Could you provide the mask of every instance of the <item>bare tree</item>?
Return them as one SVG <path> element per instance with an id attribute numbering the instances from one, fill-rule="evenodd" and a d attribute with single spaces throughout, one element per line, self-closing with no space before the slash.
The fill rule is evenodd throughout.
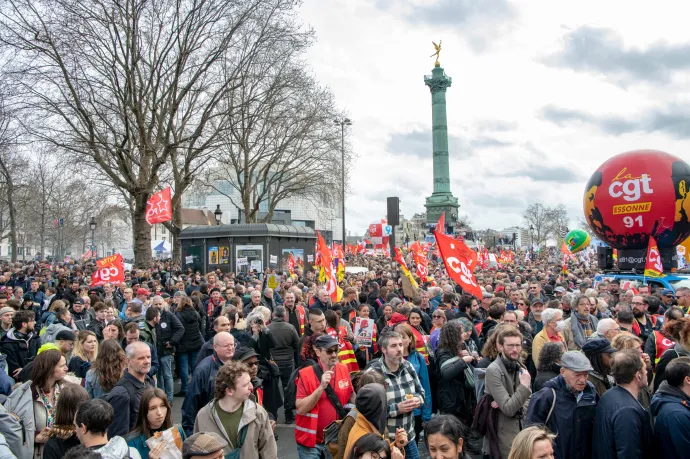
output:
<path id="1" fill-rule="evenodd" d="M 560 241 L 565 239 L 568 231 L 569 220 L 566 208 L 562 203 L 554 207 L 548 208 L 549 220 L 549 236 L 554 238 Z"/>
<path id="2" fill-rule="evenodd" d="M 19 185 L 20 170 L 25 166 L 25 161 L 19 153 L 18 135 L 15 114 L 8 106 L 6 102 L 8 95 L 4 86 L 0 91 L 0 213 L 0 240 L 10 237 L 11 261 L 16 263 L 17 259 L 18 236 L 17 229 L 17 192 Z"/>
<path id="3" fill-rule="evenodd" d="M 240 86 L 229 91 L 224 103 L 226 115 L 219 130 L 222 143 L 207 179 L 207 184 L 226 197 L 244 214 L 242 220 L 249 223 L 270 221 L 278 204 L 291 197 L 300 197 L 320 202 L 328 202 L 340 196 L 340 187 L 334 185 L 340 182 L 341 165 L 340 128 L 334 124 L 334 118 L 343 116 L 336 109 L 333 95 L 328 89 L 320 87 L 314 79 L 304 71 L 305 64 L 292 56 L 302 49 L 294 47 L 287 53 L 277 49 L 264 60 L 254 62 L 249 73 Z M 266 214 L 260 215 L 261 204 L 266 206 Z M 222 185 L 223 181 L 229 183 L 231 192 Z"/>
<path id="4" fill-rule="evenodd" d="M 550 208 L 539 203 L 535 203 L 528 206 L 523 215 L 524 222 L 526 227 L 529 228 L 533 236 L 533 241 L 537 246 L 541 246 L 549 237 L 551 229 L 551 223 Z"/>
<path id="5" fill-rule="evenodd" d="M 145 265 L 151 261 L 150 228 L 145 218 L 147 202 L 170 161 L 179 166 L 183 179 L 176 193 L 184 192 L 184 175 L 193 171 L 192 161 L 178 161 L 174 155 L 207 151 L 216 133 L 212 122 L 228 92 L 238 85 L 250 62 L 261 58 L 277 40 L 289 41 L 302 33 L 294 20 L 297 0 L 246 0 L 203 2 L 192 0 L 128 0 L 121 2 L 62 0 L 8 0 L 0 11 L 0 41 L 13 56 L 8 66 L 24 109 L 24 124 L 36 138 L 66 150 L 76 160 L 108 178 L 131 202 L 136 264 Z"/>

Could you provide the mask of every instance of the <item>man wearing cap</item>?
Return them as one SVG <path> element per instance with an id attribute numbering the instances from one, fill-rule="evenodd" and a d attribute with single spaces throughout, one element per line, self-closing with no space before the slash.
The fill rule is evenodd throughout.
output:
<path id="1" fill-rule="evenodd" d="M 333 421 L 343 419 L 346 414 L 345 404 L 354 404 L 355 395 L 349 373 L 348 368 L 339 362 L 339 341 L 326 333 L 318 337 L 314 343 L 314 351 L 319 360 L 316 365 L 303 367 L 298 373 L 296 384 L 296 417 L 295 438 L 300 459 L 319 459 L 325 447 L 324 442 L 324 428 Z"/>
<path id="2" fill-rule="evenodd" d="M 135 301 L 137 301 L 143 304 L 147 304 L 148 298 L 150 296 L 150 292 L 146 289 L 141 287 L 137 289 Z"/>
<path id="3" fill-rule="evenodd" d="M 536 336 L 543 329 L 542 314 L 545 308 L 544 302 L 540 299 L 536 299 L 530 306 L 530 311 L 528 315 L 526 320 L 531 327 L 531 331 L 532 337 Z"/>
<path id="4" fill-rule="evenodd" d="M 223 439 L 221 435 L 211 432 L 199 432 L 189 437 L 184 441 L 182 449 L 182 459 L 223 459 L 225 454 L 224 450 L 229 444 Z"/>
<path id="5" fill-rule="evenodd" d="M 83 298 L 77 297 L 71 307 L 71 316 L 74 323 L 78 330 L 87 330 L 91 321 L 91 317 L 89 313 L 85 309 L 85 303 Z"/>
<path id="6" fill-rule="evenodd" d="M 650 416 L 638 401 L 639 392 L 647 385 L 647 372 L 646 367 L 637 350 L 627 349 L 614 353 L 611 372 L 617 385 L 603 395 L 598 405 L 594 422 L 593 447 L 592 459 L 643 458 L 661 457 L 652 453 L 652 432 Z"/>
<path id="7" fill-rule="evenodd" d="M 195 417 L 199 409 L 208 403 L 213 397 L 216 375 L 219 370 L 225 363 L 230 362 L 235 352 L 236 344 L 234 337 L 229 333 L 225 331 L 221 331 L 213 337 L 214 350 L 213 354 L 203 359 L 195 369 L 182 406 L 182 427 L 188 435 L 192 433 Z"/>
<path id="8" fill-rule="evenodd" d="M 216 377 L 213 400 L 199 411 L 194 426 L 194 432 L 216 433 L 225 441 L 224 451 L 226 455 L 239 450 L 239 457 L 267 459 L 278 457 L 276 442 L 272 434 L 268 413 L 255 401 L 251 399 L 252 391 L 251 373 L 248 366 L 240 362 L 229 362 L 220 369 Z"/>
<path id="9" fill-rule="evenodd" d="M 74 345 L 75 338 L 75 334 L 71 331 L 67 330 L 60 330 L 56 335 L 55 339 L 55 343 L 58 348 L 61 352 L 66 358 L 66 361 L 69 361 Z"/>
<path id="10" fill-rule="evenodd" d="M 584 354 L 578 351 L 568 351 L 562 355 L 560 375 L 546 382 L 541 390 L 532 395 L 525 421 L 526 426 L 533 425 L 546 425 L 550 431 L 559 433 L 554 441 L 554 457 L 560 459 L 590 458 L 591 454 L 593 429 L 593 423 L 597 408 L 599 397 L 592 383 L 588 382 L 588 375 L 592 368 L 591 364 Z"/>
<path id="11" fill-rule="evenodd" d="M 482 323 L 489 318 L 489 309 L 494 295 L 491 293 L 485 291 L 482 293 L 482 297 L 481 301 L 479 309 L 478 307 L 478 312 Z"/>
<path id="12" fill-rule="evenodd" d="M 226 303 L 225 299 L 222 295 L 221 291 L 219 287 L 213 287 L 209 293 L 210 295 L 204 306 L 208 316 L 211 320 L 219 316 Z"/>
<path id="13" fill-rule="evenodd" d="M 594 385 L 595 389 L 600 397 L 615 384 L 613 379 L 610 375 L 610 371 L 612 359 L 612 355 L 618 350 L 611 346 L 610 342 L 604 338 L 590 339 L 581 350 L 589 360 L 592 368 L 589 372 L 588 381 Z"/>
<path id="14" fill-rule="evenodd" d="M 667 309 L 672 306 L 675 298 L 675 295 L 673 291 L 669 289 L 663 289 L 661 292 L 661 301 L 664 308 L 665 309 Z"/>
<path id="15" fill-rule="evenodd" d="M 7 306 L 0 308 L 0 341 L 12 327 L 12 318 L 14 317 L 15 311 L 13 308 Z"/>

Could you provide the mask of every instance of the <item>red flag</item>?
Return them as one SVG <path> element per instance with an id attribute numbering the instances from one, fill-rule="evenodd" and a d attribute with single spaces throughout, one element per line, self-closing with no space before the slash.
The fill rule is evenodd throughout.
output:
<path id="1" fill-rule="evenodd" d="M 103 285 L 106 283 L 119 283 L 124 282 L 124 263 L 121 254 L 116 254 L 112 256 L 97 260 L 97 270 L 93 273 L 91 286 L 98 286 Z"/>
<path id="2" fill-rule="evenodd" d="M 420 253 L 420 254 L 424 252 L 424 250 L 422 246 L 419 241 L 415 241 L 412 245 L 409 246 L 409 250 L 416 253 Z"/>
<path id="3" fill-rule="evenodd" d="M 463 243 L 434 230 L 435 237 L 448 274 L 457 283 L 467 292 L 478 298 L 482 298 L 482 292 L 473 273 L 474 266 L 476 265 L 477 257 L 476 253 L 470 249 Z"/>
<path id="4" fill-rule="evenodd" d="M 289 253 L 288 262 L 288 269 L 290 273 L 290 274 L 294 274 L 295 262 L 294 256 L 292 252 Z"/>
<path id="5" fill-rule="evenodd" d="M 440 231 L 438 230 L 442 229 L 442 234 L 446 234 L 445 221 L 445 211 L 442 211 L 438 221 L 435 228 L 435 231 Z"/>
<path id="6" fill-rule="evenodd" d="M 338 291 L 335 268 L 334 269 L 332 255 L 325 241 L 317 230 L 318 243 L 317 241 L 318 253 L 320 256 L 320 262 L 326 276 L 327 281 L 325 288 L 329 294 L 333 302 L 338 301 Z"/>
<path id="7" fill-rule="evenodd" d="M 663 266 L 659 250 L 656 242 L 653 236 L 650 235 L 649 241 L 644 272 L 644 276 L 655 277 L 661 276 L 663 273 Z"/>
<path id="8" fill-rule="evenodd" d="M 160 223 L 173 220 L 172 219 L 171 187 L 165 189 L 153 194 L 147 203 L 146 217 L 146 221 L 150 224 Z"/>
<path id="9" fill-rule="evenodd" d="M 413 252 L 414 259 L 416 266 L 416 275 L 420 278 L 421 282 L 425 282 L 428 275 L 428 259 L 422 253 Z"/>
<path id="10" fill-rule="evenodd" d="M 394 260 L 395 261 L 399 263 L 404 270 L 409 270 L 403 257 L 401 250 L 397 247 L 395 247 L 394 250 L 395 255 Z"/>

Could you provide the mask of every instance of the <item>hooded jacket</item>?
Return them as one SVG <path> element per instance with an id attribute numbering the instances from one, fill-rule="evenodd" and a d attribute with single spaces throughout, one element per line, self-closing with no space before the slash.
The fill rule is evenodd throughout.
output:
<path id="1" fill-rule="evenodd" d="M 18 336 L 15 328 L 11 328 L 7 333 L 0 341 L 0 349 L 7 357 L 7 367 L 9 375 L 12 375 L 16 369 L 23 368 L 35 357 L 41 344 L 39 336 L 31 331 L 24 340 Z"/>
<path id="2" fill-rule="evenodd" d="M 356 441 L 361 437 L 369 433 L 377 434 L 377 436 L 384 436 L 386 428 L 388 412 L 386 398 L 386 390 L 381 384 L 371 383 L 363 386 L 358 393 L 355 403 L 358 413 L 354 424 L 348 436 L 348 439 L 343 457 L 348 458 Z"/>
<path id="3" fill-rule="evenodd" d="M 131 451 L 124 438 L 119 436 L 115 436 L 110 439 L 106 445 L 98 448 L 90 448 L 94 451 L 99 453 L 103 459 L 136 459 L 140 457 L 136 450 Z"/>
<path id="4" fill-rule="evenodd" d="M 653 451 L 660 457 L 667 459 L 680 459 L 686 457 L 690 448 L 690 432 L 688 428 L 690 424 L 690 397 L 678 388 L 669 385 L 667 381 L 663 381 L 652 399 L 650 410 L 655 419 L 654 430 Z"/>
<path id="5" fill-rule="evenodd" d="M 41 344 L 52 343 L 56 342 L 56 336 L 60 331 L 64 330 L 72 332 L 73 330 L 67 326 L 58 319 L 58 320 L 49 326 L 45 328 L 45 332 L 41 335 Z"/>
<path id="6" fill-rule="evenodd" d="M 75 312 L 72 307 L 70 310 L 73 321 L 78 330 L 87 330 L 91 321 L 91 316 L 89 312 L 85 308 L 80 312 Z"/>
<path id="7" fill-rule="evenodd" d="M 239 424 L 238 439 L 242 430 L 246 429 L 246 435 L 240 450 L 240 459 L 272 459 L 278 457 L 277 446 L 266 410 L 248 398 L 244 403 L 242 416 Z M 216 412 L 216 401 L 213 400 L 201 409 L 196 417 L 193 429 L 194 433 L 201 432 L 213 432 L 223 437 L 228 444 L 224 451 L 226 456 L 235 449 L 237 445 L 230 445 L 229 437 Z"/>
<path id="8" fill-rule="evenodd" d="M 554 451 L 554 457 L 560 459 L 583 459 L 591 457 L 592 438 L 596 411 L 599 397 L 593 384 L 588 382 L 579 401 L 567 385 L 563 376 L 559 375 L 545 383 L 542 389 L 532 395 L 525 420 L 525 426 L 542 424 L 546 424 L 550 431 L 558 435 L 553 443 Z M 551 406 L 555 406 L 547 422 L 546 422 Z M 554 405 L 554 389 L 556 396 L 556 404 Z"/>

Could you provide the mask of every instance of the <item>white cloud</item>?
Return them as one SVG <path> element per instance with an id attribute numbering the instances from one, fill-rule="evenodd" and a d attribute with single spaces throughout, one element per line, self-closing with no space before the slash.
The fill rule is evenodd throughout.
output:
<path id="1" fill-rule="evenodd" d="M 474 226 L 500 228 L 520 224 L 524 208 L 536 200 L 550 205 L 565 204 L 574 225 L 581 216 L 582 195 L 586 180 L 601 163 L 617 153 L 646 147 L 664 150 L 682 157 L 689 143 L 678 135 L 677 126 L 663 127 L 678 120 L 672 116 L 660 117 L 654 113 L 676 114 L 670 107 L 690 97 L 686 89 L 690 73 L 677 59 L 664 68 L 664 58 L 676 59 L 689 45 L 686 22 L 688 5 L 674 1 L 655 2 L 652 15 L 648 4 L 617 1 L 554 2 L 549 0 L 472 2 L 463 0 L 306 0 L 301 12 L 305 22 L 314 28 L 319 39 L 307 55 L 317 79 L 332 88 L 339 102 L 352 117 L 352 144 L 360 158 L 351 175 L 351 192 L 347 200 L 347 230 L 355 233 L 385 215 L 385 196 L 400 196 L 401 210 L 406 216 L 422 211 L 425 198 L 432 192 L 431 140 L 424 156 L 424 141 L 431 129 L 430 94 L 422 79 L 433 68 L 431 41 L 444 40 L 440 62 L 454 83 L 447 93 L 452 192 L 459 198 L 462 214 L 468 214 Z M 600 54 L 587 55 L 587 48 L 575 48 L 586 55 L 579 65 L 568 65 L 569 41 L 581 30 L 605 30 L 594 38 L 616 37 L 612 42 L 599 41 L 595 44 L 610 53 L 619 52 L 617 62 L 608 66 Z M 632 128 L 612 133 L 607 125 L 596 125 L 605 113 L 607 123 L 625 120 Z M 579 122 L 554 122 L 543 114 L 566 114 L 581 116 Z M 638 74 L 650 66 L 661 78 L 650 83 L 650 73 Z"/>

